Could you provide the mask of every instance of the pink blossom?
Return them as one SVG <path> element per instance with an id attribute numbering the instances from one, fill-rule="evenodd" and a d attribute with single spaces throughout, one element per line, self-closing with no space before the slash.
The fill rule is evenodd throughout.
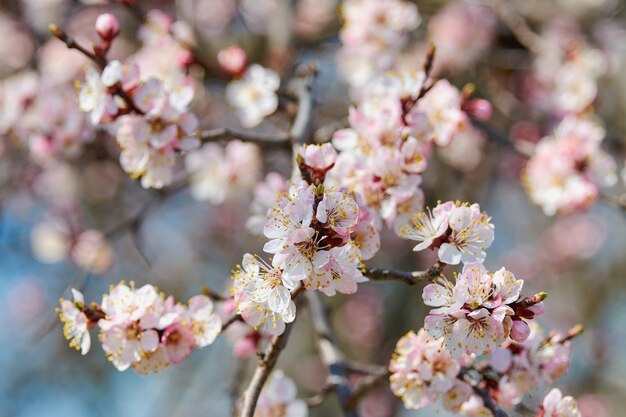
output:
<path id="1" fill-rule="evenodd" d="M 119 24 L 115 16 L 109 13 L 105 13 L 98 16 L 95 25 L 96 31 L 101 38 L 105 41 L 111 42 L 115 37 L 119 34 L 120 30 Z"/>
<path id="2" fill-rule="evenodd" d="M 271 375 L 260 394 L 254 415 L 257 417 L 271 417 L 280 415 L 286 417 L 308 417 L 308 409 L 304 401 L 297 399 L 297 388 L 294 382 L 289 378 L 280 370 L 275 370 Z"/>
<path id="3" fill-rule="evenodd" d="M 580 417 L 581 413 L 578 409 L 577 402 L 573 397 L 569 396 L 564 397 L 559 389 L 554 388 L 546 395 L 542 403 L 542 407 L 545 417 Z"/>
<path id="4" fill-rule="evenodd" d="M 85 306 L 84 299 L 82 293 L 72 288 L 73 301 L 62 299 L 60 301 L 61 306 L 58 310 L 59 316 L 63 324 L 63 332 L 65 337 L 70 343 L 70 347 L 80 351 L 82 355 L 87 354 L 91 346 L 91 340 L 89 332 L 89 327 L 90 321 L 82 310 Z"/>
<path id="5" fill-rule="evenodd" d="M 262 122 L 265 117 L 273 113 L 276 109 L 278 105 L 278 100 L 276 93 L 280 84 L 279 76 L 274 71 L 264 68 L 256 64 L 252 64 L 246 71 L 240 80 L 235 80 L 228 84 L 226 91 L 226 98 L 230 105 L 234 107 L 243 126 L 250 128 L 256 126 Z"/>
<path id="6" fill-rule="evenodd" d="M 218 62 L 223 70 L 233 75 L 237 75 L 243 72 L 245 68 L 247 61 L 247 55 L 243 49 L 237 45 L 233 45 L 218 52 L 217 57 Z"/>
<path id="7" fill-rule="evenodd" d="M 423 329 L 416 334 L 411 331 L 400 339 L 397 344 L 389 368 L 392 373 L 390 378 L 392 392 L 402 398 L 406 408 L 414 409 L 421 408 L 434 402 L 455 386 L 457 376 L 460 370 L 460 365 L 450 355 L 448 351 L 440 349 L 440 343 L 430 338 Z"/>

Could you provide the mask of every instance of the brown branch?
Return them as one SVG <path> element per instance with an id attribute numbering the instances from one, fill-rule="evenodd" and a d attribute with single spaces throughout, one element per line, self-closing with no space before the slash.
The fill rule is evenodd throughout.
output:
<path id="1" fill-rule="evenodd" d="M 359 400 L 363 397 L 371 390 L 376 387 L 388 381 L 391 374 L 386 368 L 382 367 L 382 369 L 365 377 L 356 388 L 353 393 L 349 400 L 349 407 L 356 410 Z"/>
<path id="2" fill-rule="evenodd" d="M 526 48 L 533 53 L 537 55 L 543 52 L 545 48 L 542 38 L 533 31 L 528 25 L 523 16 L 518 13 L 508 0 L 490 0 L 485 3 L 490 6 L 503 23 L 507 25 L 517 40 Z"/>
<path id="3" fill-rule="evenodd" d="M 481 397 L 486 408 L 488 408 L 492 413 L 494 417 L 509 417 L 507 413 L 500 407 L 494 402 L 489 393 L 488 389 L 480 386 L 480 381 L 476 381 L 475 379 L 470 377 L 469 370 L 471 370 L 466 368 L 461 370 L 458 376 L 459 379 L 469 384 L 477 395 Z"/>
<path id="4" fill-rule="evenodd" d="M 309 63 L 298 68 L 296 72 L 296 77 L 290 83 L 287 88 L 289 93 L 296 97 L 298 104 L 298 109 L 290 130 L 289 135 L 293 145 L 301 145 L 307 143 L 311 140 L 311 134 L 313 118 L 313 114 L 315 110 L 315 102 L 313 92 L 313 84 L 318 72 L 316 63 Z"/>
<path id="5" fill-rule="evenodd" d="M 316 340 L 320 355 L 322 360 L 328 369 L 329 374 L 327 386 L 332 386 L 338 397 L 342 409 L 346 417 L 358 417 L 357 413 L 351 405 L 350 401 L 352 397 L 352 393 L 347 376 L 347 368 L 343 354 L 337 347 L 335 339 L 329 324 L 327 314 L 318 293 L 312 292 L 306 294 L 315 333 Z"/>
<path id="6" fill-rule="evenodd" d="M 229 139 L 234 138 L 247 142 L 254 143 L 264 146 L 270 147 L 285 148 L 289 149 L 290 144 L 288 136 L 282 133 L 278 134 L 266 134 L 250 131 L 246 131 L 223 127 L 224 128 L 215 128 L 202 131 L 199 136 L 199 140 L 204 143 L 212 142 L 216 142 Z"/>
<path id="7" fill-rule="evenodd" d="M 235 314 L 230 317 L 224 322 L 223 323 L 221 328 L 221 332 L 223 332 L 234 323 L 243 320 L 241 316 L 239 314 Z"/>
<path id="8" fill-rule="evenodd" d="M 415 285 L 420 282 L 426 282 L 433 281 L 441 275 L 445 264 L 438 260 L 433 266 L 424 271 L 416 271 L 410 272 L 386 269 L 376 268 L 367 269 L 363 275 L 373 281 L 402 281 L 409 285 Z"/>
<path id="9" fill-rule="evenodd" d="M 78 43 L 55 24 L 49 24 L 49 30 L 51 34 L 66 44 L 69 49 L 75 49 L 80 52 L 88 58 L 93 61 L 103 70 L 109 63 L 105 56 L 96 54 L 89 51 Z M 132 99 L 124 89 L 119 84 L 113 87 L 113 93 L 121 98 L 129 110 L 138 114 L 142 115 L 146 114 L 136 106 Z"/>
<path id="10" fill-rule="evenodd" d="M 262 389 L 275 366 L 281 352 L 286 344 L 294 322 L 286 324 L 284 332 L 280 335 L 274 337 L 260 358 L 253 376 L 244 394 L 244 402 L 240 417 L 253 417 L 259 397 L 261 393 Z M 302 285 L 292 291 L 291 297 L 293 301 L 305 290 Z"/>
<path id="11" fill-rule="evenodd" d="M 293 322 L 287 324 L 284 332 L 280 335 L 274 337 L 271 343 L 267 348 L 260 359 L 254 374 L 244 395 L 244 402 L 240 417 L 253 417 L 260 394 L 271 372 L 275 366 L 279 356 L 287 341 L 293 324 Z"/>
<path id="12" fill-rule="evenodd" d="M 67 48 L 74 49 L 78 51 L 93 61 L 103 69 L 108 63 L 105 57 L 100 55 L 97 55 L 93 52 L 91 52 L 79 44 L 74 39 L 69 36 L 57 25 L 51 23 L 48 27 L 50 33 L 57 38 L 66 44 Z"/>

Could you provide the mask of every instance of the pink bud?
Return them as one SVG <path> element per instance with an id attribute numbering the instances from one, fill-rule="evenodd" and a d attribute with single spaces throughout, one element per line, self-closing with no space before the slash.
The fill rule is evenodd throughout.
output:
<path id="1" fill-rule="evenodd" d="M 106 13 L 98 16 L 97 20 L 95 25 L 96 31 L 102 40 L 109 42 L 115 38 L 120 32 L 120 27 L 118 21 L 114 15 Z"/>
<path id="2" fill-rule="evenodd" d="M 178 54 L 176 58 L 178 66 L 184 69 L 188 67 L 192 64 L 193 64 L 195 59 L 193 55 L 190 51 L 187 50 L 183 50 Z"/>
<path id="3" fill-rule="evenodd" d="M 233 347 L 233 355 L 240 358 L 245 357 L 250 357 L 255 355 L 257 346 L 257 338 L 255 337 L 246 336 L 235 343 Z"/>
<path id="4" fill-rule="evenodd" d="M 482 99 L 473 99 L 466 102 L 463 106 L 463 110 L 472 116 L 479 120 L 487 120 L 491 118 L 493 110 L 490 102 L 486 100 Z"/>
<path id="5" fill-rule="evenodd" d="M 528 325 L 525 321 L 521 320 L 514 320 L 511 328 L 510 335 L 511 339 L 517 342 L 521 342 L 525 341 L 528 337 L 530 333 L 530 329 Z"/>
<path id="6" fill-rule="evenodd" d="M 540 302 L 538 303 L 533 305 L 527 308 L 529 310 L 534 313 L 535 316 L 542 315 L 545 311 L 545 306 L 544 302 Z"/>
<path id="7" fill-rule="evenodd" d="M 240 46 L 234 45 L 222 50 L 218 52 L 217 58 L 218 62 L 223 70 L 228 73 L 235 75 L 240 74 L 244 70 L 247 63 L 247 56 L 244 50 Z"/>

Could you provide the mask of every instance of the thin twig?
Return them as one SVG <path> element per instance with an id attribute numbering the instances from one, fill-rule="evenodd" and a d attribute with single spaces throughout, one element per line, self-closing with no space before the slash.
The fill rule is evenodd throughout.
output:
<path id="1" fill-rule="evenodd" d="M 55 24 L 50 24 L 49 29 L 50 33 L 66 44 L 69 49 L 74 49 L 80 52 L 88 58 L 95 62 L 100 68 L 102 71 L 109 63 L 105 56 L 96 54 L 89 51 L 78 43 Z M 145 112 L 138 108 L 125 90 L 119 85 L 119 84 L 115 86 L 114 85 L 112 93 L 118 96 L 123 100 L 128 110 L 141 115 L 145 115 Z"/>
<path id="2" fill-rule="evenodd" d="M 281 335 L 275 336 L 272 341 L 263 354 L 258 363 L 257 367 L 253 376 L 244 395 L 243 407 L 241 413 L 241 417 L 253 417 L 258 399 L 265 384 L 275 366 L 279 356 L 287 341 L 293 324 L 293 322 L 287 324 L 284 331 Z"/>
<path id="3" fill-rule="evenodd" d="M 243 320 L 242 317 L 238 314 L 234 314 L 234 315 L 230 317 L 225 321 L 224 321 L 222 325 L 221 332 L 223 332 L 234 323 Z"/>
<path id="4" fill-rule="evenodd" d="M 352 397 L 352 393 L 347 376 L 347 367 L 342 352 L 337 348 L 335 339 L 328 321 L 327 314 L 318 293 L 312 292 L 306 294 L 313 324 L 317 344 L 320 354 L 322 360 L 328 369 L 329 376 L 327 385 L 332 386 L 338 397 L 342 409 L 346 417 L 358 417 L 357 413 L 351 405 L 350 401 Z"/>
<path id="5" fill-rule="evenodd" d="M 527 48 L 528 50 L 537 55 L 541 53 L 545 50 L 545 44 L 541 37 L 534 32 L 528 25 L 523 16 L 519 14 L 511 4 L 506 0 L 491 0 L 486 2 L 494 11 L 504 24 L 506 24 L 520 44 Z"/>
<path id="6" fill-rule="evenodd" d="M 215 128 L 202 131 L 199 136 L 199 140 L 204 143 L 221 141 L 227 139 L 232 138 L 269 147 L 286 148 L 288 149 L 290 145 L 289 138 L 286 134 L 265 134 L 252 131 L 246 131 L 223 127 L 224 128 Z"/>
<path id="7" fill-rule="evenodd" d="M 386 368 L 382 368 L 381 370 L 376 373 L 371 374 L 365 377 L 356 388 L 353 393 L 349 401 L 349 407 L 356 410 L 359 400 L 363 397 L 371 390 L 376 387 L 388 381 L 391 374 Z"/>
<path id="8" fill-rule="evenodd" d="M 432 281 L 441 275 L 445 264 L 438 260 L 435 264 L 425 271 L 416 271 L 410 272 L 387 269 L 375 268 L 368 269 L 364 272 L 364 276 L 374 281 L 402 281 L 409 285 L 415 285 L 420 282 L 427 282 Z"/>
<path id="9" fill-rule="evenodd" d="M 313 92 L 313 84 L 317 74 L 317 65 L 314 63 L 302 66 L 296 71 L 297 77 L 291 81 L 288 87 L 289 92 L 297 99 L 298 105 L 298 109 L 289 133 L 289 137 L 294 145 L 297 144 L 301 145 L 310 141 L 313 119 L 313 114 L 315 110 L 315 102 Z"/>

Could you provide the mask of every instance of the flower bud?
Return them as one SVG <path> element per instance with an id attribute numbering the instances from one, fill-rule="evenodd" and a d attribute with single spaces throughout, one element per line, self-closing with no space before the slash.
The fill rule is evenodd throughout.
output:
<path id="1" fill-rule="evenodd" d="M 257 350 L 258 338 L 259 337 L 254 334 L 250 335 L 247 335 L 241 339 L 236 342 L 233 347 L 233 355 L 239 358 L 246 357 L 250 357 L 255 355 Z"/>
<path id="2" fill-rule="evenodd" d="M 230 74 L 235 75 L 242 73 L 247 63 L 247 56 L 244 50 L 240 46 L 234 45 L 220 51 L 217 56 L 217 59 L 220 66 L 224 71 Z"/>
<path id="3" fill-rule="evenodd" d="M 106 13 L 98 16 L 96 21 L 95 26 L 96 31 L 102 40 L 109 42 L 115 38 L 120 32 L 120 27 L 118 21 L 114 15 Z"/>
<path id="4" fill-rule="evenodd" d="M 464 103 L 463 110 L 472 116 L 479 120 L 487 120 L 491 118 L 493 111 L 492 105 L 489 101 L 482 99 L 473 99 Z"/>
<path id="5" fill-rule="evenodd" d="M 528 337 L 530 333 L 530 329 L 528 325 L 525 321 L 521 320 L 514 320 L 511 328 L 510 335 L 511 339 L 517 342 L 521 342 L 525 341 Z"/>
<path id="6" fill-rule="evenodd" d="M 541 315 L 545 312 L 545 304 L 542 302 L 540 302 L 536 304 L 527 308 L 536 316 Z"/>

